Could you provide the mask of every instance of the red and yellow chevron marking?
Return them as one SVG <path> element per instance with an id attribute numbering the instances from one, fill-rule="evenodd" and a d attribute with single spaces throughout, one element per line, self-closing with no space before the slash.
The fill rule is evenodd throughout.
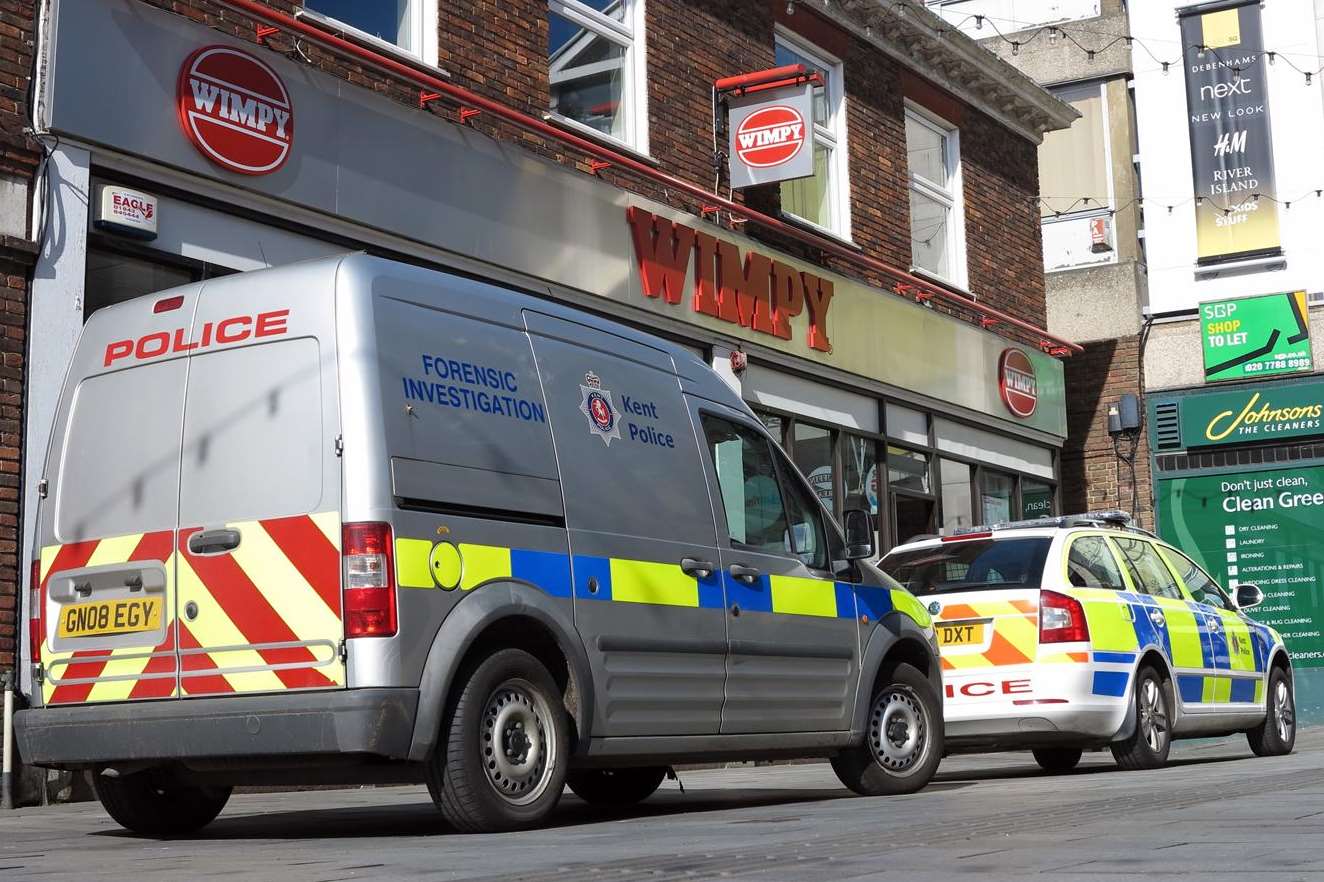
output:
<path id="1" fill-rule="evenodd" d="M 177 576 L 179 609 L 192 602 L 198 606 L 197 618 L 180 624 L 181 685 L 185 696 L 335 687 L 345 684 L 345 668 L 339 657 L 339 643 L 343 635 L 340 600 L 340 513 L 329 513 L 226 524 L 227 528 L 238 530 L 243 540 L 231 554 L 198 557 L 187 552 L 187 539 L 197 528 L 180 530 Z"/>
<path id="2" fill-rule="evenodd" d="M 44 648 L 48 674 L 43 690 L 46 703 L 53 704 L 335 687 L 345 683 L 345 671 L 338 652 L 343 633 L 340 603 L 340 516 L 334 512 L 226 524 L 241 533 L 241 545 L 227 555 L 195 556 L 187 551 L 187 540 L 198 528 L 131 536 L 43 548 L 41 574 L 44 586 L 51 573 L 86 566 L 151 559 L 164 561 L 167 570 L 166 637 L 159 646 L 84 650 L 54 654 Z M 196 603 L 197 617 L 187 622 L 174 613 Z"/>
<path id="3" fill-rule="evenodd" d="M 943 647 L 940 658 L 942 669 L 954 671 L 1010 665 L 1034 663 L 1038 644 L 1038 606 L 1034 600 L 1011 600 L 948 604 L 942 608 L 938 622 L 987 620 L 993 630 L 988 648 L 980 651 L 963 647 Z"/>
<path id="4" fill-rule="evenodd" d="M 43 594 L 53 573 L 86 567 L 153 560 L 164 562 L 167 574 L 164 598 L 166 635 L 160 645 L 56 652 L 45 641 L 42 651 L 46 675 L 42 685 L 44 702 L 49 705 L 171 697 L 176 694 L 176 658 L 171 620 L 173 616 L 173 531 L 157 531 L 42 548 L 39 570 Z"/>

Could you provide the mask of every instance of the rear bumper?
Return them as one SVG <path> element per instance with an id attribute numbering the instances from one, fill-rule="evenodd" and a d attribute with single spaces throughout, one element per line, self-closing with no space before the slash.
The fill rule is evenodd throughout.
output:
<path id="1" fill-rule="evenodd" d="M 309 692 L 30 709 L 14 715 L 19 755 L 31 765 L 75 766 L 114 762 L 220 758 L 363 754 L 396 759 L 408 757 L 419 696 L 417 689 L 359 689 L 330 692 Z"/>

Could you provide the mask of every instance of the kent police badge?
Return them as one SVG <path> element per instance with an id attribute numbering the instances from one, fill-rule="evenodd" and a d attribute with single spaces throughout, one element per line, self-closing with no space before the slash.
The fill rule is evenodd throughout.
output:
<path id="1" fill-rule="evenodd" d="M 602 438 L 605 445 L 609 447 L 611 440 L 621 438 L 619 426 L 619 415 L 614 406 L 611 392 L 601 388 L 601 380 L 593 371 L 585 373 L 584 382 L 580 387 L 582 394 L 580 410 L 588 419 L 590 432 Z"/>

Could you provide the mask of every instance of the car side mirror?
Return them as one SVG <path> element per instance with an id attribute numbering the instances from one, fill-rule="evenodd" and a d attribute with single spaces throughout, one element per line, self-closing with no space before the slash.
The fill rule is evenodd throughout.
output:
<path id="1" fill-rule="evenodd" d="M 1251 584 L 1242 584 L 1237 587 L 1235 600 L 1238 609 L 1243 610 L 1253 608 L 1259 605 L 1263 602 L 1264 598 L 1263 592 L 1258 586 Z"/>
<path id="2" fill-rule="evenodd" d="M 853 561 L 871 558 L 876 552 L 874 525 L 871 513 L 864 509 L 849 509 L 844 512 L 843 522 L 846 544 L 846 559 Z"/>

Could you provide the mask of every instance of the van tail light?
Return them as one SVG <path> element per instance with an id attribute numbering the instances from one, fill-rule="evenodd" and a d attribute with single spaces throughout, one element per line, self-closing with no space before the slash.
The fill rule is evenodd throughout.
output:
<path id="1" fill-rule="evenodd" d="M 345 523 L 342 528 L 343 597 L 345 637 L 387 637 L 397 634 L 398 622 L 392 548 L 392 532 L 389 524 L 373 522 Z"/>
<path id="2" fill-rule="evenodd" d="M 177 310 L 183 306 L 184 300 L 184 295 L 178 295 L 160 300 L 154 304 L 153 311 L 156 314 Z"/>
<path id="3" fill-rule="evenodd" d="M 35 664 L 41 664 L 41 647 L 44 637 L 45 593 L 41 584 L 40 575 L 40 561 L 33 561 L 31 567 L 28 609 L 29 621 L 29 640 L 31 661 Z"/>
<path id="4" fill-rule="evenodd" d="M 1089 634 L 1082 604 L 1076 599 L 1053 591 L 1043 590 L 1040 595 L 1039 608 L 1040 619 L 1039 642 L 1044 643 L 1084 642 L 1089 640 Z"/>

